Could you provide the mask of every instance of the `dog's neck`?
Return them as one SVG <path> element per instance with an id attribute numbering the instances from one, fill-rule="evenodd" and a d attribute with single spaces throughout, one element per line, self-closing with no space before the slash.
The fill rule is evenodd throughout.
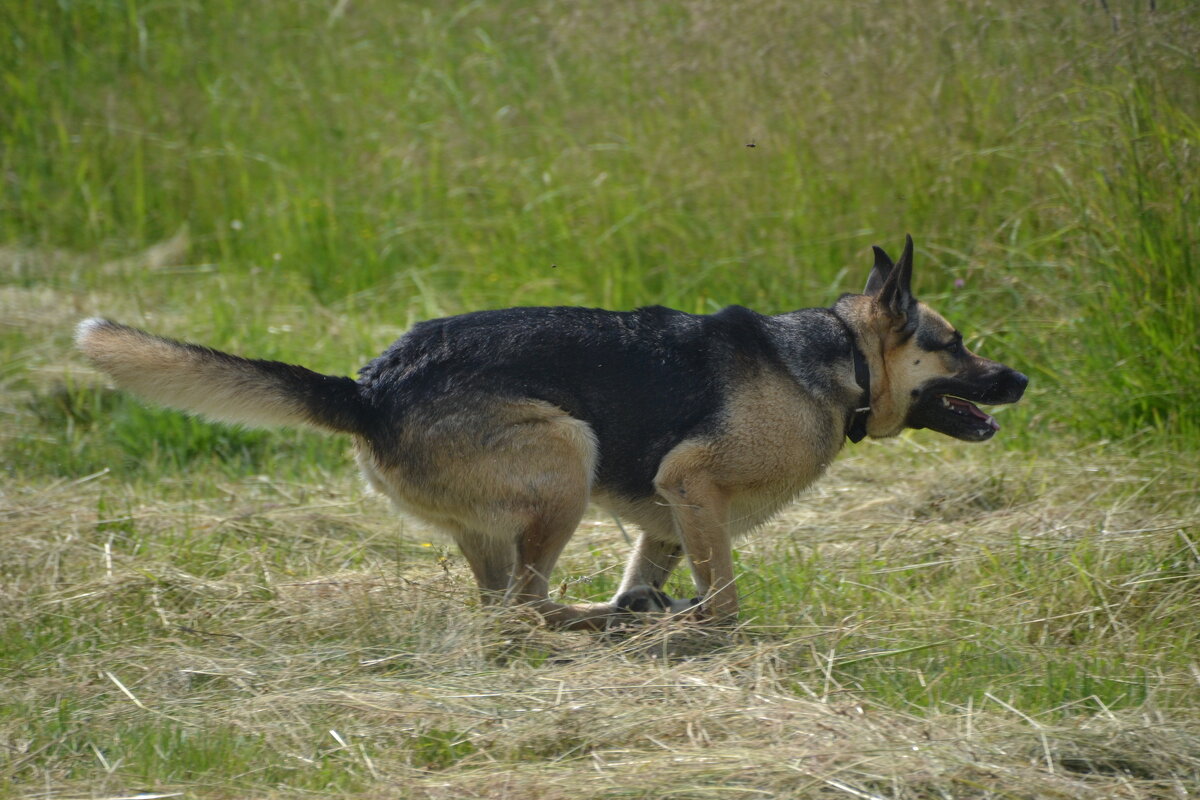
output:
<path id="1" fill-rule="evenodd" d="M 847 417 L 845 435 L 852 443 L 858 443 L 867 436 L 867 424 L 871 411 L 871 377 L 869 365 L 860 347 L 852 327 L 835 311 L 833 315 L 843 326 L 849 343 L 854 369 L 855 382 L 862 392 Z"/>
<path id="2" fill-rule="evenodd" d="M 853 328 L 836 309 L 821 308 L 817 309 L 802 309 L 770 317 L 771 324 L 777 326 L 781 354 L 794 380 L 814 394 L 825 394 L 828 390 L 828 383 L 814 384 L 812 380 L 813 373 L 823 368 L 837 372 L 828 376 L 828 380 L 845 389 L 837 393 L 837 402 L 846 404 L 844 436 L 855 444 L 867 436 L 867 426 L 871 412 L 871 374 L 869 364 L 859 345 Z M 844 361 L 836 360 L 835 353 L 849 355 L 854 368 L 854 380 L 859 392 L 851 401 L 847 396 L 849 387 L 844 382 Z M 810 348 L 827 353 L 830 360 L 816 367 L 805 354 Z"/>

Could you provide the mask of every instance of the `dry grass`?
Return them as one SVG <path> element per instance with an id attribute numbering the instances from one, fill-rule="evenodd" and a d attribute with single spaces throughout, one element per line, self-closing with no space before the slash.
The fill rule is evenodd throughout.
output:
<path id="1" fill-rule="evenodd" d="M 1184 489 L 1195 468 L 1158 459 L 1156 470 L 1111 456 L 1031 458 L 917 438 L 853 450 L 818 489 L 742 548 L 751 621 L 736 631 L 659 624 L 609 637 L 549 632 L 518 611 L 489 616 L 476 607 L 465 569 L 415 522 L 397 526 L 390 511 L 345 475 L 305 484 L 248 478 L 191 500 L 170 503 L 108 477 L 5 491 L 5 581 L 0 601 L 8 643 L 26 650 L 7 659 L 0 739 L 8 794 L 33 797 L 121 797 L 139 788 L 211 797 L 320 795 L 387 797 L 732 797 L 1188 797 L 1200 787 L 1199 674 L 1191 625 L 1200 567 L 1193 545 L 1199 510 Z M 1136 698 L 1078 697 L 1064 704 L 1014 688 L 1014 674 L 985 674 L 929 703 L 887 689 L 895 675 L 930 671 L 946 637 L 985 651 L 1011 647 L 1014 662 L 1060 657 L 1075 648 L 1138 664 L 1144 684 Z M 586 523 L 567 557 L 563 590 L 570 595 L 607 592 L 622 546 L 616 526 L 599 517 Z M 1053 586 L 1053 565 L 1065 560 L 1079 565 Z M 1024 562 L 1032 582 L 1019 591 L 1011 583 Z M 1163 555 L 1192 553 L 1166 572 Z"/>

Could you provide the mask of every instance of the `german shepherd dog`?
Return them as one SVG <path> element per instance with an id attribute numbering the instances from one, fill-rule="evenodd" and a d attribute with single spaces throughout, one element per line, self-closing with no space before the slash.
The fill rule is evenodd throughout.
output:
<path id="1" fill-rule="evenodd" d="M 739 610 L 731 545 L 738 536 L 763 523 L 821 475 L 848 439 L 893 437 L 905 428 L 928 428 L 968 442 L 990 439 L 1000 426 L 976 405 L 1017 402 L 1028 383 L 1025 374 L 967 351 L 961 333 L 910 291 L 913 250 L 910 236 L 897 263 L 878 247 L 864 294 L 845 294 L 832 306 L 765 316 L 738 305 L 704 316 L 654 306 L 626 312 L 567 307 L 521 308 L 476 312 L 420 323 L 359 372 L 358 380 L 315 373 L 300 366 L 241 357 L 160 337 L 96 317 L 79 324 L 76 344 L 114 382 L 148 400 L 219 420 L 253 426 L 306 425 L 352 435 L 359 465 L 368 483 L 400 507 L 447 531 L 461 549 L 486 602 L 527 604 L 555 627 L 602 629 L 637 612 L 680 613 L 711 620 L 732 620 Z M 566 605 L 548 599 L 549 577 L 591 500 L 639 526 L 640 535 L 614 599 L 606 603 Z M 673 600 L 661 588 L 684 555 L 691 567 L 697 597 Z"/>

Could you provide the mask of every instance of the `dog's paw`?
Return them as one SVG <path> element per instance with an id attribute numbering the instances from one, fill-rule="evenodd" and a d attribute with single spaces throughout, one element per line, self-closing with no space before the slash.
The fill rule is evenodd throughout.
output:
<path id="1" fill-rule="evenodd" d="M 668 595 L 660 590 L 651 586 L 645 585 L 635 587 L 617 596 L 613 603 L 617 608 L 623 611 L 638 613 L 656 612 L 675 613 L 685 611 L 692 608 L 698 604 L 698 599 L 673 599 Z"/>
<path id="2" fill-rule="evenodd" d="M 638 613 L 670 611 L 673 602 L 672 598 L 660 590 L 648 585 L 635 587 L 618 595 L 613 602 L 615 606 L 624 611 Z"/>

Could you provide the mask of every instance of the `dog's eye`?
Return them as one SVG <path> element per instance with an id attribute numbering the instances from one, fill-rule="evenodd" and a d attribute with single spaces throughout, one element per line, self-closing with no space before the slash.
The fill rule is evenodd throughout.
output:
<path id="1" fill-rule="evenodd" d="M 956 356 L 961 355 L 964 349 L 961 337 L 959 337 L 944 345 L 943 349 L 951 355 Z"/>

